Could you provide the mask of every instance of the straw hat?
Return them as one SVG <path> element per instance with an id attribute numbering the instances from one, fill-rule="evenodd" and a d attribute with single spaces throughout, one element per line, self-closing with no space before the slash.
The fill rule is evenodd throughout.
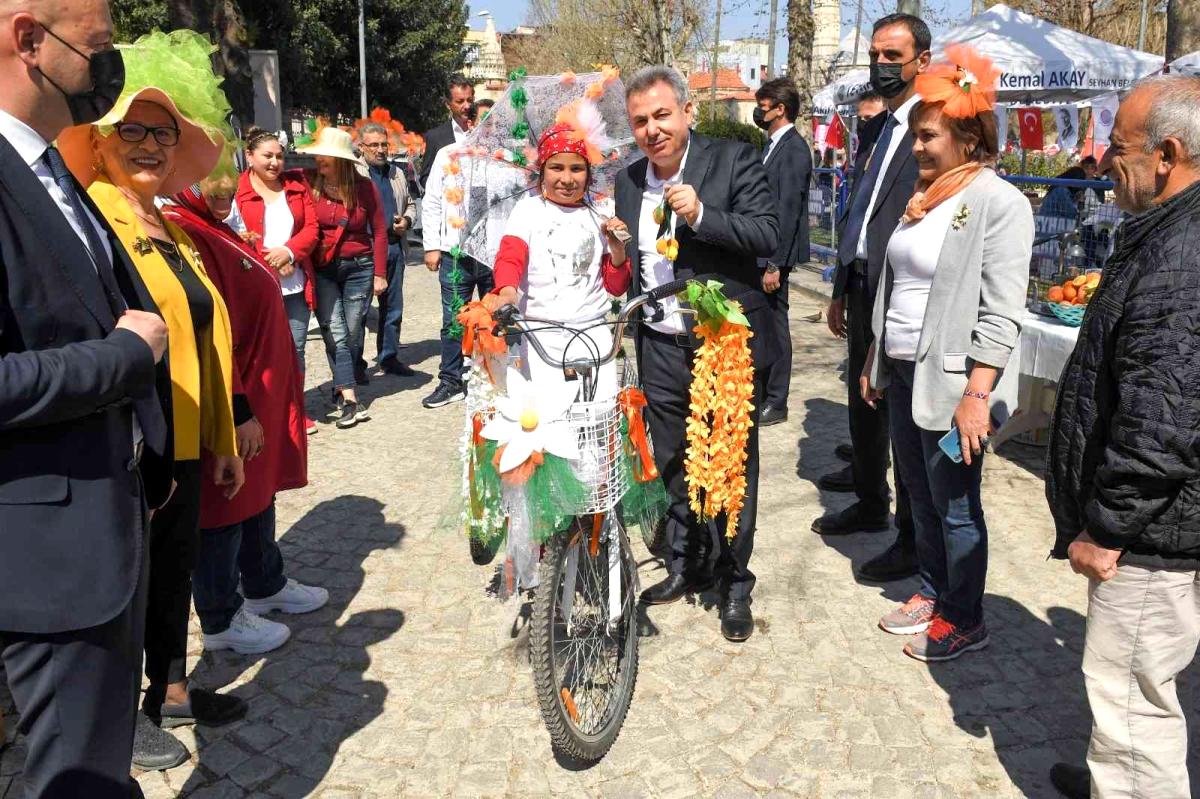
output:
<path id="1" fill-rule="evenodd" d="M 324 127 L 319 131 L 315 140 L 311 145 L 297 148 L 297 152 L 317 156 L 327 156 L 350 161 L 360 166 L 366 167 L 366 162 L 355 153 L 351 134 L 338 128 L 332 127 Z"/>
<path id="2" fill-rule="evenodd" d="M 56 144 L 68 167 L 85 188 L 98 178 L 91 134 L 114 135 L 113 125 L 123 121 L 134 101 L 154 102 L 170 113 L 180 130 L 180 141 L 174 148 L 174 169 L 158 192 L 168 196 L 182 191 L 208 175 L 216 165 L 225 143 L 236 138 L 227 120 L 231 109 L 220 87 L 221 79 L 213 73 L 210 58 L 214 48 L 207 39 L 189 30 L 179 30 L 168 34 L 156 32 L 140 38 L 132 45 L 121 50 L 126 67 L 126 87 L 111 111 L 96 123 L 69 128 L 60 134 Z"/>

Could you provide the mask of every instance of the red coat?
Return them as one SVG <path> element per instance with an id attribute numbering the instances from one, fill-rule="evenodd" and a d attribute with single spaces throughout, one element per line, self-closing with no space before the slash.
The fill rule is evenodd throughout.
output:
<path id="1" fill-rule="evenodd" d="M 245 395 L 264 432 L 264 447 L 260 454 L 245 464 L 245 484 L 233 500 L 227 500 L 213 481 L 206 465 L 202 476 L 201 528 L 221 527 L 241 522 L 265 510 L 277 492 L 307 485 L 307 442 L 302 382 L 284 308 L 277 273 L 231 230 L 199 210 L 202 199 L 190 206 L 166 205 L 164 212 L 184 229 L 196 245 L 208 275 L 228 307 L 233 337 L 234 360 L 233 391 Z"/>
<path id="2" fill-rule="evenodd" d="M 283 190 L 294 221 L 292 236 L 285 244 L 295 256 L 297 267 L 302 269 L 306 276 L 305 294 L 310 308 L 315 307 L 314 280 L 312 257 L 319 241 L 319 231 L 311 187 L 308 183 L 302 170 L 289 170 L 282 173 Z M 262 238 L 264 234 L 265 202 L 253 187 L 248 170 L 240 175 L 236 198 L 237 206 L 248 231 L 259 235 L 253 247 L 261 256 L 263 252 Z"/>

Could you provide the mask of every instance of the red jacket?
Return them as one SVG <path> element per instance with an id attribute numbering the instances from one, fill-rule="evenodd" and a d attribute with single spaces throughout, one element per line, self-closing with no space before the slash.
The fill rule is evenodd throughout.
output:
<path id="1" fill-rule="evenodd" d="M 324 256 L 330 258 L 335 251 L 338 258 L 371 257 L 374 263 L 374 274 L 378 277 L 387 277 L 388 235 L 390 220 L 384 220 L 382 199 L 378 189 L 371 179 L 355 174 L 355 186 L 357 197 L 356 206 L 353 212 L 347 214 L 345 205 L 326 196 L 314 201 L 320 232 L 321 249 L 329 251 Z M 306 171 L 306 176 L 311 183 L 315 172 Z M 318 268 L 329 266 L 317 264 Z"/>
<path id="2" fill-rule="evenodd" d="M 266 510 L 277 492 L 307 485 L 307 442 L 302 382 L 276 273 L 228 227 L 212 219 L 200 198 L 188 206 L 168 205 L 163 210 L 188 233 L 200 254 L 207 273 L 228 307 L 233 337 L 234 362 L 233 394 L 244 394 L 264 433 L 264 447 L 260 454 L 245 464 L 245 484 L 233 499 L 227 501 L 206 467 L 202 476 L 201 527 L 206 529 L 236 524 Z"/>
<path id="3" fill-rule="evenodd" d="M 296 267 L 302 269 L 306 276 L 305 294 L 311 308 L 315 302 L 312 256 L 319 242 L 319 231 L 311 189 L 302 170 L 289 170 L 282 174 L 283 188 L 288 205 L 294 220 L 292 236 L 285 244 L 294 254 Z M 265 202 L 253 187 L 248 170 L 240 176 L 236 198 L 237 206 L 248 231 L 257 234 L 258 238 L 253 245 L 258 254 L 263 254 L 262 239 L 264 232 Z"/>

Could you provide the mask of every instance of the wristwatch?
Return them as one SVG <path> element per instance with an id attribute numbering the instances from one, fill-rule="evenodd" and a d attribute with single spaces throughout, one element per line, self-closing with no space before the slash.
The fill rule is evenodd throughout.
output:
<path id="1" fill-rule="evenodd" d="M 765 268 L 766 273 L 770 274 L 774 274 L 779 272 L 779 267 L 773 263 L 768 262 Z"/>

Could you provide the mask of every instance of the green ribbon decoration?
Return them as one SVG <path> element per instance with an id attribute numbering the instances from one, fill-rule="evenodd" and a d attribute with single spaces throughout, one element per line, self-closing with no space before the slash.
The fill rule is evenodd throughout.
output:
<path id="1" fill-rule="evenodd" d="M 513 153 L 511 162 L 516 166 L 523 167 L 527 166 L 528 160 L 523 151 L 514 151 Z"/>
<path id="2" fill-rule="evenodd" d="M 526 67 L 522 66 L 516 68 L 509 73 L 509 82 L 515 82 L 520 81 L 527 77 L 528 73 Z"/>
<path id="3" fill-rule="evenodd" d="M 528 122 L 523 119 L 512 126 L 511 135 L 514 139 L 521 140 L 525 139 L 529 136 L 530 128 Z"/>
<path id="4" fill-rule="evenodd" d="M 461 259 L 464 254 L 461 246 L 455 245 L 449 252 L 452 258 L 453 264 L 451 271 L 447 274 L 447 278 L 455 290 L 449 304 L 449 309 L 452 322 L 447 332 L 453 339 L 461 339 L 464 332 L 464 328 L 457 318 L 459 311 L 464 307 L 465 302 L 457 288 L 462 282 L 465 276 L 460 264 Z"/>
<path id="5" fill-rule="evenodd" d="M 522 111 L 528 106 L 528 96 L 526 90 L 522 87 L 518 86 L 511 91 L 510 99 L 515 111 Z"/>
<path id="6" fill-rule="evenodd" d="M 690 280 L 685 291 L 687 303 L 697 312 L 697 321 L 714 333 L 718 331 L 723 323 L 727 322 L 749 327 L 748 320 L 735 304 L 724 295 L 724 286 L 720 281 L 709 281 L 705 283 Z"/>

